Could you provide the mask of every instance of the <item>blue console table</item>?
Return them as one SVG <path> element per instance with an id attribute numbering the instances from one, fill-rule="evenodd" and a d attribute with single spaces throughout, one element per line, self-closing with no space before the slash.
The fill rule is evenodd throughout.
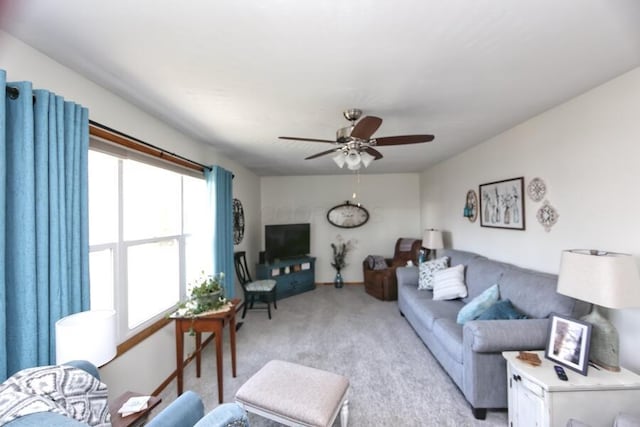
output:
<path id="1" fill-rule="evenodd" d="M 299 257 L 282 260 L 278 260 L 268 263 L 256 265 L 256 275 L 259 280 L 271 279 L 276 280 L 276 299 L 280 299 L 315 289 L 315 257 Z"/>

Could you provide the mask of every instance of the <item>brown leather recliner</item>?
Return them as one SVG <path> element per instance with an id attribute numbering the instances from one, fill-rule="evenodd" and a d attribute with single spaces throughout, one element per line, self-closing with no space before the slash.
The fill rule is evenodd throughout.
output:
<path id="1" fill-rule="evenodd" d="M 365 290 L 369 294 L 381 300 L 397 300 L 397 283 L 395 270 L 399 266 L 405 266 L 410 259 L 417 266 L 419 253 L 422 243 L 421 239 L 409 238 L 399 238 L 396 243 L 393 258 L 385 258 L 388 268 L 376 270 L 370 268 L 369 259 L 363 260 L 363 270 Z"/>

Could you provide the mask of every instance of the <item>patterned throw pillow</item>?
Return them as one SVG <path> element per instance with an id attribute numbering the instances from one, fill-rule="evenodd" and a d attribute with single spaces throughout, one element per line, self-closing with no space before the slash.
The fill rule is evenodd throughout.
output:
<path id="1" fill-rule="evenodd" d="M 447 300 L 466 297 L 468 293 L 466 285 L 464 281 L 464 265 L 461 264 L 454 267 L 439 271 L 434 273 L 433 282 L 434 286 L 433 293 L 433 300 Z"/>
<path id="2" fill-rule="evenodd" d="M 468 303 L 458 312 L 457 319 L 457 324 L 463 324 L 468 321 L 476 319 L 486 310 L 499 300 L 499 289 L 497 284 L 494 284 Z"/>
<path id="3" fill-rule="evenodd" d="M 431 261 L 424 262 L 419 265 L 419 274 L 418 289 L 423 290 L 433 290 L 433 276 L 435 272 L 448 268 L 449 258 L 445 256 Z"/>

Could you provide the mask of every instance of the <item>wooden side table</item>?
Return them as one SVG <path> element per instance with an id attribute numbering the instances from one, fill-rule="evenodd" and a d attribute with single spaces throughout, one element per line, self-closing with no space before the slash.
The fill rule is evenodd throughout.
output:
<path id="1" fill-rule="evenodd" d="M 532 366 L 516 358 L 518 351 L 503 352 L 503 356 L 507 361 L 508 401 L 508 411 L 509 425 L 514 427 L 531 426 L 564 426 L 571 417 L 584 422 L 594 427 L 601 426 L 612 427 L 615 416 L 620 412 L 637 412 L 637 407 L 640 400 L 640 376 L 624 369 L 619 372 L 600 370 L 589 367 L 587 377 L 565 367 L 568 381 L 560 381 L 554 371 L 554 363 L 544 357 L 544 352 L 536 352 L 542 361 L 540 366 Z"/>
<path id="2" fill-rule="evenodd" d="M 219 403 L 223 403 L 223 390 L 222 353 L 223 341 L 222 341 L 224 326 L 229 324 L 232 369 L 232 375 L 236 378 L 236 323 L 235 321 L 236 309 L 240 302 L 240 298 L 234 298 L 231 302 L 229 310 L 221 312 L 197 317 L 193 318 L 189 317 L 171 317 L 175 320 L 176 334 L 176 360 L 177 394 L 181 395 L 183 391 L 184 340 L 184 333 L 192 330 L 195 332 L 196 344 L 196 375 L 199 379 L 201 370 L 201 353 L 202 347 L 201 332 L 210 332 L 214 334 L 216 350 L 217 380 Z"/>
<path id="3" fill-rule="evenodd" d="M 143 394 L 128 391 L 118 397 L 113 401 L 109 403 L 109 411 L 111 415 L 111 423 L 112 427 L 131 427 L 142 426 L 146 421 L 151 410 L 161 402 L 161 398 L 155 396 L 151 396 L 148 402 L 147 409 L 137 412 L 125 417 L 118 413 L 118 411 L 127 400 L 132 397 L 142 396 Z"/>

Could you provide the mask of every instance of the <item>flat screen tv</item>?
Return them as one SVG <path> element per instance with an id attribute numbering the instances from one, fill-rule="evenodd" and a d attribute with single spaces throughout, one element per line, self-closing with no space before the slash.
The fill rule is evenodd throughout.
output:
<path id="1" fill-rule="evenodd" d="M 267 259 L 270 261 L 308 255 L 310 252 L 310 223 L 304 223 L 302 224 L 289 224 L 265 225 L 265 250 Z"/>

